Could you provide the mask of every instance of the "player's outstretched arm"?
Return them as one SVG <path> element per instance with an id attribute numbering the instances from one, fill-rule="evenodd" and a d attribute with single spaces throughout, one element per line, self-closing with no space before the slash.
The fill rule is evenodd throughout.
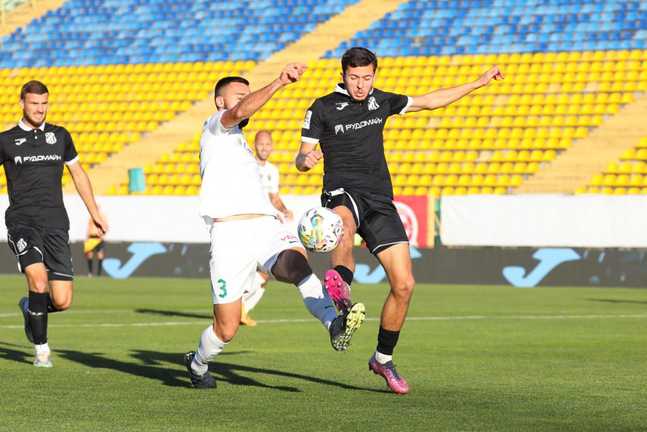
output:
<path id="1" fill-rule="evenodd" d="M 87 208 L 91 218 L 98 229 L 104 234 L 107 232 L 108 228 L 107 222 L 103 218 L 97 207 L 92 188 L 89 178 L 79 162 L 67 165 L 67 166 L 77 190 L 80 196 Z"/>
<path id="2" fill-rule="evenodd" d="M 280 89 L 299 80 L 308 66 L 298 63 L 291 63 L 284 68 L 278 78 L 273 81 L 264 87 L 247 95 L 233 108 L 227 111 L 222 115 L 221 122 L 225 128 L 230 128 L 238 124 L 243 120 L 250 118 L 256 112 Z"/>
<path id="3" fill-rule="evenodd" d="M 411 105 L 406 112 L 413 112 L 423 110 L 431 110 L 446 106 L 460 99 L 475 90 L 486 85 L 493 80 L 500 80 L 504 78 L 503 75 L 496 65 L 482 75 L 475 81 L 451 88 L 442 89 L 423 95 L 414 97 Z"/>
<path id="4" fill-rule="evenodd" d="M 298 153 L 295 159 L 295 164 L 297 169 L 302 172 L 308 171 L 312 168 L 322 159 L 323 155 L 321 151 L 315 149 L 316 145 L 311 143 L 302 142 Z"/>

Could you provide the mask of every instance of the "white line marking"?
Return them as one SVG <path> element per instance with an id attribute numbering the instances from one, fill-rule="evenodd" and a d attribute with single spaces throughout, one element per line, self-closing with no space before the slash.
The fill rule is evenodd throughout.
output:
<path id="1" fill-rule="evenodd" d="M 608 319 L 647 319 L 647 314 L 619 314 L 611 315 L 591 314 L 589 315 L 523 315 L 501 316 L 483 316 L 479 315 L 467 316 L 444 316 L 408 317 L 406 321 L 459 321 L 482 320 L 576 320 L 581 319 L 585 320 Z M 50 324 L 48 328 L 112 328 L 135 327 L 157 327 L 180 326 L 203 325 L 211 320 L 205 319 L 201 320 L 181 321 L 142 322 L 126 323 L 87 323 L 65 324 Z M 314 319 L 309 318 L 307 319 L 290 319 L 256 320 L 260 324 L 281 324 L 304 323 L 316 323 Z M 0 325 L 0 328 L 9 329 L 22 329 L 24 325 Z M 378 321 L 378 318 L 367 318 L 367 321 Z"/>

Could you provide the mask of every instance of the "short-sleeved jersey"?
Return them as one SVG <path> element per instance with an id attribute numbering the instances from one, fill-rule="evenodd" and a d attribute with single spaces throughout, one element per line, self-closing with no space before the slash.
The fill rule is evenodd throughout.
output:
<path id="1" fill-rule="evenodd" d="M 200 214 L 208 223 L 212 219 L 244 214 L 259 214 L 276 215 L 276 211 L 272 205 L 261 184 L 258 164 L 239 126 L 225 128 L 220 121 L 224 111 L 219 111 L 206 121 L 204 125 L 200 143 L 200 169 L 202 178 L 200 194 Z"/>
<path id="2" fill-rule="evenodd" d="M 314 144 L 319 143 L 324 156 L 324 190 L 340 188 L 389 196 L 393 196 L 391 180 L 384 153 L 383 132 L 388 117 L 395 114 L 404 114 L 411 103 L 410 97 L 374 89 L 364 101 L 357 101 L 352 98 L 342 84 L 338 84 L 334 92 L 317 99 L 306 113 L 302 130 L 302 142 Z"/>
<path id="3" fill-rule="evenodd" d="M 259 163 L 259 170 L 261 182 L 263 188 L 266 193 L 270 194 L 275 194 L 279 192 L 279 171 L 277 167 L 273 164 L 268 161 L 264 161 L 266 162 L 262 164 Z"/>
<path id="4" fill-rule="evenodd" d="M 65 128 L 51 124 L 45 123 L 35 130 L 22 121 L 18 125 L 0 134 L 0 162 L 4 165 L 10 205 L 5 214 L 5 222 L 8 227 L 17 224 L 26 224 L 34 226 L 69 229 L 69 220 L 63 202 L 61 181 L 64 165 L 78 162 L 78 155 L 69 132 Z"/>

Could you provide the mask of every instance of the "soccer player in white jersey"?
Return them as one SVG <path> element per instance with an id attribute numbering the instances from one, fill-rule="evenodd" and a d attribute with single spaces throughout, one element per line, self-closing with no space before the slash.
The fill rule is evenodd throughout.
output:
<path id="1" fill-rule="evenodd" d="M 285 221 L 291 221 L 293 218 L 293 213 L 285 205 L 279 194 L 279 171 L 277 167 L 268 160 L 273 150 L 273 144 L 271 132 L 267 130 L 261 130 L 256 133 L 254 143 L 256 160 L 258 164 L 262 188 L 268 196 L 272 204 L 281 214 Z M 248 326 L 256 326 L 256 322 L 248 313 L 258 304 L 265 292 L 265 286 L 269 278 L 268 274 L 264 272 L 258 271 L 250 289 L 245 291 L 242 298 L 241 324 Z"/>
<path id="2" fill-rule="evenodd" d="M 282 214 L 284 219 L 289 221 L 293 219 L 293 212 L 287 208 L 279 194 L 279 171 L 276 165 L 269 162 L 269 158 L 273 150 L 273 142 L 271 133 L 266 130 L 259 130 L 255 137 L 255 152 L 261 178 L 261 183 L 265 192 L 267 193 L 273 206 Z"/>
<path id="3" fill-rule="evenodd" d="M 258 166 L 241 130 L 251 116 L 263 106 L 278 90 L 298 80 L 305 71 L 305 65 L 289 64 L 281 72 L 279 77 L 266 86 L 254 92 L 250 91 L 249 83 L 245 78 L 232 76 L 219 79 L 214 93 L 217 112 L 205 122 L 201 139 L 200 163 L 202 180 L 200 195 L 200 213 L 209 227 L 211 240 L 210 257 L 209 261 L 213 304 L 213 323 L 202 332 L 196 352 L 190 352 L 185 355 L 185 362 L 192 385 L 196 388 L 212 388 L 216 386 L 215 380 L 208 372 L 208 362 L 213 360 L 235 336 L 240 325 L 241 311 L 241 296 L 253 281 L 257 268 L 272 274 L 277 280 L 295 284 L 302 296 L 306 307 L 328 330 L 334 350 L 346 350 L 353 334 L 364 321 L 364 304 L 358 303 L 337 317 L 334 306 L 324 290 L 321 281 L 314 275 L 296 236 L 285 230 L 261 185 Z"/>

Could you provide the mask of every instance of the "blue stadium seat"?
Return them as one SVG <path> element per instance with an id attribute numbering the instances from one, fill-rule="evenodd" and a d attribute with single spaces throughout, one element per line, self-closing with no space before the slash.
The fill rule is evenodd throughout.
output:
<path id="1" fill-rule="evenodd" d="M 50 12 L 9 36 L 3 38 L 0 44 L 0 67 L 9 68 L 19 67 L 162 62 L 183 62 L 227 60 L 262 60 L 312 30 L 316 25 L 327 20 L 358 0 L 265 0 L 228 2 L 168 0 L 70 0 L 60 8 Z"/>
<path id="2" fill-rule="evenodd" d="M 421 55 L 425 56 L 443 54 L 524 52 L 643 49 L 647 46 L 647 11 L 643 1 L 629 0 L 534 0 L 531 7 L 525 0 L 500 0 L 493 2 L 479 1 L 411 0 L 373 24 L 368 30 L 359 32 L 350 40 L 327 52 L 326 57 L 338 57 L 349 47 L 357 45 L 372 47 L 381 56 Z"/>

